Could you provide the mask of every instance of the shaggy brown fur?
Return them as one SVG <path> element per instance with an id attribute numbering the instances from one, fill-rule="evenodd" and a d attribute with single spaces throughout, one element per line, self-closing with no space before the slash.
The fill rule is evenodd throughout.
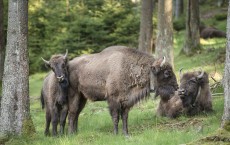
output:
<path id="1" fill-rule="evenodd" d="M 166 116 L 172 118 L 174 118 L 178 116 L 183 113 L 187 114 L 188 115 L 194 115 L 202 111 L 212 111 L 212 101 L 210 89 L 209 84 L 208 75 L 205 71 L 201 78 L 198 78 L 201 72 L 197 71 L 193 72 L 189 72 L 182 75 L 180 82 L 181 80 L 180 89 L 178 90 L 168 94 L 168 100 L 165 100 L 167 99 L 161 97 L 161 99 L 157 110 L 157 114 L 161 116 Z"/>
<path id="2" fill-rule="evenodd" d="M 181 100 L 179 96 L 177 91 L 175 91 L 175 92 L 171 97 L 169 100 L 165 101 L 161 98 L 160 102 L 159 103 L 157 111 L 157 115 L 161 116 L 165 116 L 170 118 L 174 118 L 177 117 L 182 114 L 185 110 L 185 108 L 184 108 Z"/>
<path id="3" fill-rule="evenodd" d="M 101 53 L 78 57 L 69 62 L 70 86 L 69 109 L 70 107 L 69 116 L 69 131 L 71 132 L 75 131 L 79 114 L 84 107 L 87 98 L 88 99 L 95 101 L 107 100 L 114 125 L 114 133 L 117 134 L 118 132 L 118 126 L 119 118 L 122 117 L 123 127 L 123 133 L 128 136 L 127 121 L 128 117 L 128 113 L 131 107 L 139 101 L 144 98 L 148 97 L 151 89 L 150 86 L 150 76 L 153 72 L 155 78 L 161 77 L 162 82 L 158 82 L 158 79 L 155 80 L 155 86 L 160 86 L 156 83 L 162 83 L 166 84 L 169 82 L 175 82 L 175 76 L 170 65 L 166 62 L 161 68 L 160 63 L 163 60 L 159 60 L 159 64 L 154 64 L 155 60 L 152 56 L 134 49 L 129 48 L 122 46 L 114 46 L 105 49 Z M 165 75 L 167 77 L 164 80 Z M 170 84 L 173 85 L 178 85 L 176 84 Z"/>
<path id="4" fill-rule="evenodd" d="M 41 96 L 42 108 L 46 107 L 46 124 L 45 135 L 49 135 L 49 129 L 50 123 L 52 120 L 52 134 L 53 136 L 57 135 L 57 124 L 60 123 L 60 133 L 63 134 L 64 130 L 65 123 L 68 110 L 67 98 L 68 92 L 68 85 L 69 87 L 67 68 L 67 62 L 66 58 L 61 55 L 56 55 L 51 57 L 50 61 L 45 61 L 46 65 L 48 65 L 53 71 L 48 74 L 44 80 L 43 87 L 41 92 Z M 64 76 L 62 77 L 59 76 Z"/>
<path id="5" fill-rule="evenodd" d="M 212 38 L 220 38 L 221 37 L 225 38 L 226 37 L 226 33 L 213 27 L 209 27 L 201 26 L 200 29 L 200 37 L 205 39 Z"/>
<path id="6" fill-rule="evenodd" d="M 179 90 L 179 94 L 182 100 L 183 104 L 183 106 L 191 108 L 189 113 L 192 114 L 190 115 L 196 114 L 202 111 L 208 111 L 208 112 L 213 110 L 212 107 L 212 98 L 210 89 L 209 84 L 208 74 L 205 71 L 201 78 L 198 77 L 201 72 L 197 71 L 196 72 L 192 72 L 184 74 L 183 75 L 181 79 L 180 89 Z"/>

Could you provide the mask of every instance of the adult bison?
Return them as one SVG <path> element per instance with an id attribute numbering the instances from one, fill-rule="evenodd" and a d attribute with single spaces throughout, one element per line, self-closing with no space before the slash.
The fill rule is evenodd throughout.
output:
<path id="1" fill-rule="evenodd" d="M 66 118 L 68 111 L 68 106 L 67 102 L 68 96 L 68 89 L 69 85 L 68 76 L 68 66 L 67 51 L 66 53 L 63 57 L 63 55 L 53 55 L 49 61 L 47 61 L 43 59 L 44 63 L 50 68 L 53 70 L 45 77 L 41 93 L 41 96 L 42 108 L 46 107 L 46 124 L 45 135 L 49 135 L 49 129 L 50 123 L 52 120 L 52 134 L 53 136 L 57 135 L 57 126 L 60 121 L 60 133 L 63 134 L 65 125 Z"/>
<path id="2" fill-rule="evenodd" d="M 84 107 L 87 99 L 94 101 L 100 101 L 105 100 L 108 102 L 110 114 L 111 114 L 114 126 L 114 133 L 118 134 L 118 126 L 119 118 L 121 117 L 123 124 L 123 132 L 125 136 L 128 136 L 127 120 L 129 111 L 132 106 L 142 99 L 148 97 L 150 92 L 153 88 L 150 87 L 153 82 L 155 87 L 163 85 L 170 85 L 176 88 L 178 87 L 175 75 L 170 64 L 163 59 L 155 60 L 152 56 L 134 49 L 123 46 L 112 46 L 99 53 L 90 55 L 85 55 L 74 59 L 69 62 L 70 87 L 69 96 L 69 131 L 70 133 L 74 132 L 77 127 L 78 117 L 81 111 Z M 151 75 L 154 81 L 150 81 Z"/>
<path id="3" fill-rule="evenodd" d="M 213 110 L 212 107 L 212 98 L 210 89 L 209 84 L 209 80 L 208 75 L 206 72 L 202 71 L 197 71 L 193 72 L 190 72 L 186 73 L 181 76 L 180 87 L 178 93 L 182 101 L 183 107 L 189 108 L 188 109 L 188 113 L 189 115 L 193 115 L 203 111 L 209 112 Z"/>
<path id="4" fill-rule="evenodd" d="M 166 116 L 171 118 L 175 118 L 183 113 L 189 115 L 194 115 L 202 111 L 208 111 L 206 112 L 212 111 L 212 100 L 209 85 L 208 75 L 206 72 L 202 71 L 196 71 L 192 72 L 189 72 L 184 74 L 180 76 L 180 87 L 178 91 L 174 90 L 170 91 L 167 91 L 171 89 L 168 89 L 160 88 L 168 92 L 168 94 L 165 93 L 164 96 L 160 96 L 161 98 L 157 111 L 158 115 L 162 116 Z"/>
<path id="5" fill-rule="evenodd" d="M 205 39 L 212 38 L 225 38 L 226 36 L 226 32 L 216 29 L 218 28 L 212 27 L 206 27 L 202 25 L 200 27 L 200 37 Z"/>

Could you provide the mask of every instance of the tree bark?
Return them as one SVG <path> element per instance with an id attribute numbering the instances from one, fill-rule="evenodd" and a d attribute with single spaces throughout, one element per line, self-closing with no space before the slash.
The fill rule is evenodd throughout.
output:
<path id="1" fill-rule="evenodd" d="M 159 58 L 165 56 L 168 62 L 169 62 L 173 65 L 174 58 L 173 53 L 173 33 L 172 14 L 172 4 L 173 6 L 172 0 L 162 0 L 158 1 L 158 23 L 157 28 L 158 32 L 157 32 L 156 51 L 156 57 Z"/>
<path id="2" fill-rule="evenodd" d="M 183 5 L 183 0 L 176 0 L 175 3 L 175 9 L 174 7 L 175 11 L 175 18 L 178 19 L 183 13 L 184 6 Z"/>
<path id="3" fill-rule="evenodd" d="M 21 134 L 24 124 L 30 116 L 29 115 L 29 106 L 30 108 L 29 99 L 29 82 L 28 78 L 29 74 L 28 55 L 27 43 L 28 29 L 28 0 L 9 0 L 8 19 L 7 41 L 6 50 L 6 55 L 4 67 L 3 82 L 1 106 L 0 127 L 0 132 L 4 134 Z"/>
<path id="4" fill-rule="evenodd" d="M 146 52 L 152 54 L 152 44 L 153 26 L 152 18 L 153 16 L 153 0 L 142 0 L 141 2 L 142 6 L 141 11 L 141 16 L 140 29 L 139 44 L 138 49 L 144 52 Z"/>
<path id="5" fill-rule="evenodd" d="M 69 0 L 66 0 L 66 16 L 70 15 L 69 14 Z"/>
<path id="6" fill-rule="evenodd" d="M 217 5 L 218 7 L 222 7 L 224 5 L 225 1 L 226 0 L 218 0 Z"/>
<path id="7" fill-rule="evenodd" d="M 3 7 L 4 9 L 3 0 L 0 0 L 0 85 L 3 85 L 1 84 L 2 80 L 3 72 L 4 64 L 5 48 L 5 43 L 4 38 L 5 40 L 4 31 L 4 14 Z"/>
<path id="8" fill-rule="evenodd" d="M 222 125 L 220 125 L 224 128 L 229 128 L 230 124 L 230 0 L 229 1 L 228 11 L 227 24 L 227 37 L 226 54 L 225 66 L 224 75 L 224 93 L 224 111 L 222 119 Z"/>
<path id="9" fill-rule="evenodd" d="M 199 24 L 200 20 L 199 19 L 199 1 L 197 0 L 188 0 L 187 5 L 187 15 L 186 26 L 185 43 L 183 48 L 183 52 L 187 55 L 191 55 L 196 52 L 196 51 L 200 49 L 200 39 Z"/>

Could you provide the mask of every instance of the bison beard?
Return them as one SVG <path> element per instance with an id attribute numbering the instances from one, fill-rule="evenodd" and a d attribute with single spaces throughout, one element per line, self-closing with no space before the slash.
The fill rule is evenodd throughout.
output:
<path id="1" fill-rule="evenodd" d="M 130 108 L 140 100 L 148 97 L 150 92 L 154 88 L 150 88 L 150 83 L 153 82 L 149 79 L 153 72 L 154 76 L 154 86 L 160 86 L 160 83 L 168 84 L 168 82 L 174 82 L 169 85 L 177 86 L 177 83 L 175 84 L 175 74 L 173 73 L 171 65 L 164 60 L 166 59 L 159 59 L 157 62 L 152 56 L 134 49 L 128 48 L 124 46 L 113 46 L 106 49 L 99 53 L 90 55 L 86 55 L 76 58 L 69 62 L 70 85 L 69 96 L 69 131 L 70 133 L 74 132 L 77 128 L 78 118 L 81 111 L 84 107 L 87 99 L 95 101 L 107 100 L 109 108 L 110 113 L 113 121 L 114 127 L 114 133 L 117 134 L 118 132 L 118 125 L 120 117 L 121 117 L 123 124 L 123 131 L 124 135 L 128 136 L 128 127 L 127 121 Z M 161 82 L 157 81 L 159 77 L 165 78 L 164 74 L 166 71 L 169 74 L 165 80 Z"/>

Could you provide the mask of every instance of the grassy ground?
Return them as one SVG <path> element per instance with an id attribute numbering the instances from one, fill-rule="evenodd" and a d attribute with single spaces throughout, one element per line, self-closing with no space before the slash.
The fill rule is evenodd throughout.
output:
<path id="1" fill-rule="evenodd" d="M 121 132 L 121 127 L 122 123 L 119 124 L 119 135 L 113 135 L 113 125 L 109 113 L 106 102 L 87 102 L 86 106 L 80 115 L 79 122 L 79 129 L 78 133 L 71 135 L 66 135 L 59 137 L 45 137 L 43 133 L 45 126 L 45 115 L 44 110 L 41 109 L 40 101 L 39 97 L 43 79 L 47 74 L 43 73 L 41 74 L 37 74 L 30 76 L 31 115 L 36 129 L 36 134 L 30 137 L 16 137 L 9 140 L 6 144 L 13 145 L 47 145 L 51 144 L 60 145 L 68 145 L 77 144 L 86 145 L 91 144 L 99 145 L 108 144 L 112 145 L 135 144 L 144 145 L 148 144 L 163 145 L 171 145 L 186 144 L 205 138 L 205 137 L 213 134 L 220 126 L 221 119 L 223 112 L 223 104 L 224 100 L 222 95 L 213 98 L 213 105 L 215 112 L 208 114 L 202 114 L 192 117 L 182 116 L 176 119 L 170 119 L 163 117 L 156 117 L 156 110 L 159 98 L 155 100 L 150 97 L 149 100 L 141 102 L 132 108 L 129 114 L 129 126 L 130 138 L 125 138 Z M 175 58 L 175 72 L 178 76 L 179 69 L 183 67 L 185 72 L 187 71 L 201 68 L 208 72 L 217 82 L 210 78 L 211 87 L 221 81 L 224 67 L 225 49 L 225 39 L 219 39 L 201 40 L 203 47 L 202 51 L 198 51 L 196 55 L 189 57 L 183 55 L 179 55 L 180 51 L 183 46 L 184 35 L 184 31 L 175 32 L 174 39 L 175 48 L 174 52 Z M 226 22 L 215 22 L 209 15 L 201 19 L 205 21 L 206 25 L 218 24 L 217 27 L 222 30 L 225 30 L 226 26 Z M 218 89 L 213 89 L 214 95 L 216 92 L 223 93 L 223 88 L 219 85 Z M 204 7 L 201 11 L 204 13 L 210 9 Z M 201 144 L 206 143 L 201 140 Z M 219 142 L 214 142 L 214 144 L 219 144 Z"/>
<path id="2" fill-rule="evenodd" d="M 113 135 L 113 125 L 108 110 L 106 102 L 87 102 L 86 106 L 79 118 L 79 129 L 78 133 L 71 135 L 66 135 L 59 137 L 45 137 L 43 133 L 45 126 L 45 114 L 41 107 L 39 97 L 43 79 L 46 74 L 37 74 L 30 76 L 31 115 L 36 129 L 36 134 L 29 138 L 21 137 L 13 138 L 5 144 L 13 145 L 30 144 L 38 145 L 43 144 L 47 145 L 50 144 L 63 145 L 82 144 L 80 145 L 89 144 L 101 144 L 99 145 L 108 144 L 112 145 L 121 144 L 141 144 L 145 145 L 148 144 L 167 145 L 165 144 L 175 145 L 187 143 L 200 139 L 214 132 L 219 128 L 222 114 L 223 112 L 223 96 L 214 97 L 213 100 L 214 112 L 210 114 L 202 114 L 192 117 L 181 116 L 180 118 L 171 120 L 171 119 L 156 116 L 156 109 L 159 99 L 155 100 L 151 98 L 148 100 L 140 103 L 133 107 L 129 114 L 129 130 L 131 137 L 126 139 L 121 132 L 121 121 L 119 127 L 119 135 Z M 182 38 L 184 33 L 182 32 L 176 34 L 175 39 L 175 71 L 177 75 L 179 68 L 184 67 L 185 71 L 190 70 L 197 69 L 200 67 L 211 74 L 218 81 L 222 78 L 223 68 L 224 67 L 223 63 L 219 62 L 218 54 L 225 48 L 205 47 L 203 51 L 191 57 L 187 57 L 179 54 L 179 51 L 183 44 Z M 211 39 L 207 43 L 215 45 L 218 40 L 224 43 L 225 39 Z M 202 39 L 202 43 L 206 42 Z M 223 92 L 221 88 L 219 92 Z M 215 83 L 212 80 L 211 83 Z"/>

